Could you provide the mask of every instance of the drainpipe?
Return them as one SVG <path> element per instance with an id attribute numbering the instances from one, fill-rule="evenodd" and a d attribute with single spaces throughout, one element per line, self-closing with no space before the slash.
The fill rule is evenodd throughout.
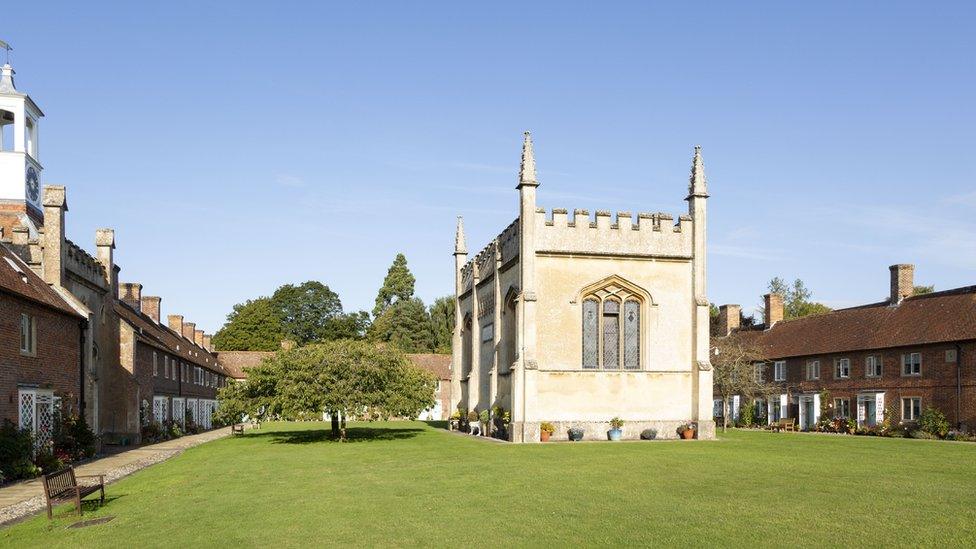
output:
<path id="1" fill-rule="evenodd" d="M 957 366 L 956 371 L 956 428 L 961 429 L 961 400 L 962 396 L 961 377 L 961 371 L 963 355 L 962 354 L 962 347 L 960 343 L 955 344 L 956 356 L 956 362 Z"/>

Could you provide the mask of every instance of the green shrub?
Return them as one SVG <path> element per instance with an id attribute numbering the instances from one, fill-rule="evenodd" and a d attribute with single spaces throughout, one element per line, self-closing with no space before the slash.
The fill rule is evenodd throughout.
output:
<path id="1" fill-rule="evenodd" d="M 63 413 L 61 421 L 55 423 L 53 435 L 53 444 L 54 454 L 63 461 L 70 462 L 81 460 L 95 455 L 97 437 L 88 426 L 84 416 L 71 416 Z"/>
<path id="2" fill-rule="evenodd" d="M 64 468 L 64 463 L 50 451 L 44 450 L 37 453 L 33 460 L 38 469 L 38 474 L 49 474 L 60 470 Z"/>
<path id="3" fill-rule="evenodd" d="M 12 422 L 5 419 L 0 429 L 0 482 L 36 477 L 38 473 L 36 465 L 32 462 L 33 438 L 29 431 L 20 429 Z"/>
<path id="4" fill-rule="evenodd" d="M 944 414 L 935 408 L 929 407 L 924 410 L 918 420 L 918 428 L 925 432 L 940 438 L 944 438 L 949 433 L 949 424 Z"/>
<path id="5" fill-rule="evenodd" d="M 743 427 L 751 427 L 755 421 L 755 404 L 750 403 L 740 407 L 739 421 L 738 424 Z"/>
<path id="6" fill-rule="evenodd" d="M 918 439 L 938 439 L 939 437 L 935 435 L 921 429 L 917 429 L 910 432 L 909 435 L 911 438 Z"/>

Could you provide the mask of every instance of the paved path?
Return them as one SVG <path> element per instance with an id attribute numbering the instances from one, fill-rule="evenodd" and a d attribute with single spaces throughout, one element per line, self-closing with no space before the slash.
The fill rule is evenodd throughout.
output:
<path id="1" fill-rule="evenodd" d="M 186 436 L 152 445 L 142 446 L 93 460 L 75 468 L 78 475 L 105 475 L 106 484 L 113 482 L 134 472 L 177 455 L 188 448 L 230 435 L 231 431 L 230 426 L 199 434 Z M 40 511 L 46 507 L 43 494 L 43 487 L 40 477 L 0 488 L 0 525 L 15 521 Z"/>

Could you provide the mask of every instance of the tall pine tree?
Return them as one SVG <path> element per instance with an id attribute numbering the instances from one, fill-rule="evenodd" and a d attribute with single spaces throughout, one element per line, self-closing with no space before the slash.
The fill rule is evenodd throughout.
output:
<path id="1" fill-rule="evenodd" d="M 375 305 L 373 312 L 374 319 L 378 319 L 389 307 L 398 301 L 410 300 L 414 295 L 415 279 L 407 265 L 407 261 L 403 253 L 398 253 L 385 278 L 376 298 Z"/>

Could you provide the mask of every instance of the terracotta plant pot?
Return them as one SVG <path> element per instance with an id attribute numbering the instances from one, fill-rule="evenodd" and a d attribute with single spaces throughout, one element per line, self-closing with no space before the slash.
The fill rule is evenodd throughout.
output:
<path id="1" fill-rule="evenodd" d="M 540 441 L 542 442 L 546 442 L 550 440 L 551 434 L 549 431 L 541 431 L 540 434 Z"/>
<path id="2" fill-rule="evenodd" d="M 691 429 L 689 429 L 682 432 L 682 438 L 685 439 L 693 439 L 695 435 L 695 431 Z"/>

